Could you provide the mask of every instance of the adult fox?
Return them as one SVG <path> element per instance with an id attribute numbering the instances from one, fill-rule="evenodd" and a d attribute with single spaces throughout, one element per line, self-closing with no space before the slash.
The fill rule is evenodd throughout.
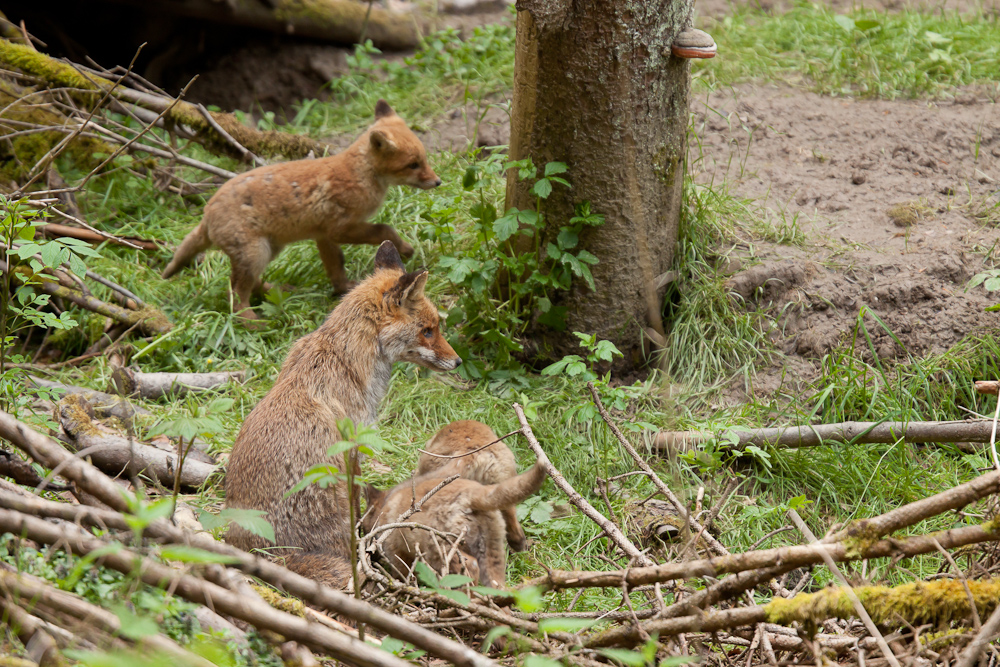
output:
<path id="1" fill-rule="evenodd" d="M 423 143 L 383 99 L 375 106 L 375 122 L 348 149 L 327 158 L 295 161 L 259 167 L 235 177 L 223 185 L 207 203 L 201 223 L 185 237 L 161 277 L 170 278 L 213 244 L 221 248 L 231 259 L 231 285 L 238 301 L 236 311 L 249 320 L 257 317 L 250 307 L 251 294 L 262 289 L 261 277 L 267 265 L 290 242 L 309 239 L 314 240 L 335 293 L 346 293 L 353 285 L 348 281 L 341 244 L 378 244 L 388 239 L 408 259 L 414 251 L 391 226 L 366 222 L 382 205 L 390 185 L 408 185 L 428 190 L 442 183 L 429 165 Z"/>
<path id="2" fill-rule="evenodd" d="M 329 457 L 326 450 L 341 439 L 335 422 L 346 416 L 359 425 L 376 422 L 379 405 L 387 390 L 394 361 L 409 361 L 440 372 L 456 369 L 462 361 L 440 333 L 437 309 L 423 293 L 428 271 L 405 272 L 401 259 L 392 242 L 384 241 L 376 253 L 374 274 L 348 293 L 317 330 L 295 342 L 273 387 L 247 417 L 234 443 L 227 466 L 225 489 L 227 507 L 263 510 L 274 529 L 277 546 L 296 547 L 284 564 L 298 573 L 341 587 L 350 578 L 349 551 L 350 529 L 347 484 L 343 481 L 325 488 L 314 485 L 284 497 L 312 466 L 327 463 L 345 471 L 344 455 Z M 268 541 L 235 525 L 229 529 L 225 540 L 244 550 L 272 546 Z"/>

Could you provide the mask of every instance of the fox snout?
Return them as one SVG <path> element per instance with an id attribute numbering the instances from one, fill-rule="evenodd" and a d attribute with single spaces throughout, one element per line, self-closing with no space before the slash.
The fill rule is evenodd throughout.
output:
<path id="1" fill-rule="evenodd" d="M 430 189 L 438 187 L 442 184 L 442 180 L 433 172 L 431 172 L 430 176 L 421 180 L 418 185 L 421 189 Z"/>

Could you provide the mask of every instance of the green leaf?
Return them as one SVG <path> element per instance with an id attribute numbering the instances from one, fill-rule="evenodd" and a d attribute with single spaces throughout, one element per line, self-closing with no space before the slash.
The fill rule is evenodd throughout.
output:
<path id="1" fill-rule="evenodd" d="M 599 263 L 598 258 L 585 249 L 583 249 L 578 252 L 576 256 L 579 261 L 591 265 L 595 265 Z"/>
<path id="2" fill-rule="evenodd" d="M 855 27 L 855 23 L 854 20 L 847 16 L 843 15 L 836 15 L 833 20 L 844 30 L 849 33 L 853 31 Z"/>
<path id="3" fill-rule="evenodd" d="M 544 174 L 547 177 L 566 172 L 568 169 L 567 165 L 561 162 L 550 162 L 545 165 Z"/>
<path id="4" fill-rule="evenodd" d="M 864 19 L 856 19 L 854 27 L 862 32 L 867 31 L 880 26 L 881 24 L 878 20 Z"/>
<path id="5" fill-rule="evenodd" d="M 951 43 L 953 39 L 931 31 L 926 31 L 924 34 L 924 38 L 931 46 L 939 46 Z"/>
<path id="6" fill-rule="evenodd" d="M 628 667 L 644 667 L 648 662 L 645 656 L 641 653 L 624 649 L 618 649 L 610 648 L 608 649 L 600 649 L 599 653 L 611 659 Z"/>
<path id="7" fill-rule="evenodd" d="M 115 605 L 112 610 L 118 618 L 120 622 L 120 634 L 129 639 L 137 640 L 159 633 L 159 628 L 155 621 L 149 618 L 140 617 L 134 614 L 122 605 Z"/>
<path id="8" fill-rule="evenodd" d="M 984 284 L 984 289 L 989 292 L 992 292 L 1000 289 L 1000 276 L 996 276 L 986 280 Z"/>
<path id="9" fill-rule="evenodd" d="M 463 189 L 468 190 L 472 189 L 478 180 L 478 168 L 474 165 L 469 165 L 464 173 L 462 185 L 463 185 Z"/>
<path id="10" fill-rule="evenodd" d="M 546 297 L 541 297 L 536 302 L 539 309 L 542 313 L 547 313 L 551 309 L 552 305 L 550 300 Z"/>
<path id="11" fill-rule="evenodd" d="M 531 613 L 536 611 L 543 606 L 542 592 L 537 586 L 530 586 L 523 589 L 512 591 L 515 601 L 515 605 L 522 611 L 526 613 Z"/>
<path id="12" fill-rule="evenodd" d="M 524 667 L 564 667 L 563 663 L 549 658 L 537 655 L 528 655 L 522 663 Z"/>
<path id="13" fill-rule="evenodd" d="M 72 273 L 81 278 L 85 276 L 87 270 L 85 262 L 76 254 L 70 254 L 69 262 Z"/>
<path id="14" fill-rule="evenodd" d="M 203 510 L 199 515 L 199 519 L 203 527 L 207 530 L 212 530 L 225 527 L 231 523 L 235 523 L 252 534 L 262 537 L 271 542 L 276 542 L 273 528 L 269 522 L 264 518 L 267 513 L 261 510 L 234 508 L 225 508 L 216 515 Z"/>
<path id="15" fill-rule="evenodd" d="M 435 589 L 440 588 L 440 583 L 436 574 L 427 564 L 421 561 L 417 561 L 414 565 L 413 569 L 419 581 L 425 585 Z"/>
<path id="16" fill-rule="evenodd" d="M 551 194 L 553 188 L 551 182 L 546 178 L 542 178 L 536 182 L 533 188 L 533 192 L 540 198 L 545 199 Z"/>
<path id="17" fill-rule="evenodd" d="M 510 596 L 509 592 L 504 590 L 490 587 L 480 586 L 475 586 L 468 589 L 470 590 L 484 596 Z"/>
<path id="18" fill-rule="evenodd" d="M 530 514 L 530 518 L 533 523 L 540 524 L 550 520 L 553 510 L 553 504 L 547 501 L 543 501 L 536 504 L 532 509 Z"/>
<path id="19" fill-rule="evenodd" d="M 468 595 L 459 591 L 450 589 L 437 589 L 435 592 L 462 605 L 468 605 L 471 601 Z"/>
<path id="20" fill-rule="evenodd" d="M 444 588 L 455 588 L 472 582 L 473 580 L 468 576 L 457 574 L 449 574 L 442 577 L 439 581 L 439 585 Z"/>
<path id="21" fill-rule="evenodd" d="M 42 260 L 45 265 L 50 268 L 55 268 L 59 267 L 63 260 L 62 253 L 63 249 L 58 243 L 50 241 L 42 246 L 41 253 Z"/>
<path id="22" fill-rule="evenodd" d="M 546 632 L 576 632 L 594 625 L 597 621 L 595 619 L 573 618 L 547 618 L 539 621 L 538 624 L 539 630 Z"/>
<path id="23" fill-rule="evenodd" d="M 562 251 L 556 244 L 549 242 L 546 247 L 546 251 L 549 258 L 555 260 L 559 260 L 562 255 Z"/>
<path id="24" fill-rule="evenodd" d="M 488 652 L 493 643 L 500 637 L 509 635 L 511 630 L 509 626 L 493 626 L 488 632 L 483 641 L 481 650 L 484 654 Z"/>
<path id="25" fill-rule="evenodd" d="M 579 238 L 577 233 L 568 227 L 562 227 L 557 237 L 557 242 L 560 249 L 567 250 L 574 248 L 578 244 Z"/>
<path id="26" fill-rule="evenodd" d="M 160 548 L 159 552 L 161 557 L 167 560 L 188 563 L 208 563 L 229 564 L 239 562 L 238 558 L 208 551 L 194 547 L 185 545 L 168 545 Z"/>
<path id="27" fill-rule="evenodd" d="M 518 221 L 517 210 L 512 208 L 504 216 L 497 219 L 493 224 L 493 230 L 496 236 L 497 241 L 502 243 L 508 239 L 516 233 L 518 229 Z"/>

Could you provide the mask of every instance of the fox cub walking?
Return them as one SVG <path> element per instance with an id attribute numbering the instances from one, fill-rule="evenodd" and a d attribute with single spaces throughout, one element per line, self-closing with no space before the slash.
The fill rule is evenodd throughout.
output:
<path id="1" fill-rule="evenodd" d="M 538 491 L 545 480 L 545 470 L 537 463 L 524 473 L 492 485 L 483 485 L 468 479 L 456 479 L 422 502 L 421 509 L 406 519 L 406 523 L 425 526 L 461 537 L 455 557 L 446 564 L 451 573 L 466 572 L 482 585 L 497 587 L 505 585 L 506 553 L 504 546 L 505 524 L 501 511 L 512 508 Z M 422 528 L 393 528 L 382 546 L 389 570 L 404 579 L 418 557 L 439 572 L 443 569 L 450 547 L 433 533 Z M 368 487 L 369 508 L 363 521 L 363 527 L 367 533 L 378 526 L 394 523 L 417 501 L 445 479 L 436 471 L 429 475 L 415 478 L 386 491 Z"/>
<path id="2" fill-rule="evenodd" d="M 248 302 L 252 293 L 262 289 L 261 277 L 267 265 L 290 242 L 313 239 L 336 294 L 350 290 L 341 244 L 378 244 L 388 239 L 405 258 L 413 255 L 413 249 L 388 225 L 366 222 L 380 207 L 390 185 L 408 185 L 428 190 L 442 183 L 429 164 L 421 141 L 383 99 L 375 107 L 376 122 L 345 151 L 322 159 L 294 161 L 257 168 L 235 177 L 223 185 L 206 205 L 202 221 L 183 241 L 163 273 L 163 279 L 173 276 L 199 253 L 216 244 L 231 258 L 231 286 L 238 299 L 238 312 L 248 319 L 257 319 Z"/>
<path id="3" fill-rule="evenodd" d="M 464 420 L 445 425 L 427 444 L 419 459 L 417 475 L 444 478 L 454 475 L 486 485 L 498 484 L 517 475 L 516 461 L 512 452 L 496 435 L 488 425 L 473 420 Z M 518 521 L 515 506 L 499 508 L 505 522 L 507 541 L 512 551 L 524 551 L 527 547 L 525 535 Z"/>
<path id="4" fill-rule="evenodd" d="M 440 372 L 456 369 L 462 361 L 440 333 L 437 309 L 423 293 L 428 274 L 425 270 L 407 273 L 393 244 L 386 240 L 376 252 L 374 274 L 362 282 L 346 296 L 316 331 L 295 342 L 273 387 L 247 417 L 232 448 L 225 480 L 226 506 L 262 510 L 274 529 L 277 546 L 298 548 L 286 560 L 286 566 L 300 573 L 335 585 L 344 585 L 349 577 L 349 507 L 346 481 L 324 488 L 313 485 L 286 498 L 285 494 L 316 464 L 328 463 L 344 471 L 344 455 L 329 457 L 326 450 L 341 439 L 335 421 L 348 416 L 356 423 L 373 424 L 390 380 L 392 363 L 406 360 Z M 225 540 L 244 550 L 271 546 L 265 539 L 233 525 Z"/>

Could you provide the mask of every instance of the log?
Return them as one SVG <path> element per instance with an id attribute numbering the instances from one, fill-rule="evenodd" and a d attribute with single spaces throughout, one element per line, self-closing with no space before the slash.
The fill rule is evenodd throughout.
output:
<path id="1" fill-rule="evenodd" d="M 901 440 L 908 443 L 959 443 L 968 442 L 981 443 L 990 442 L 993 420 L 976 419 L 959 421 L 853 422 L 756 429 L 727 428 L 717 433 L 699 431 L 659 432 L 654 439 L 654 448 L 670 456 L 694 449 L 700 444 L 715 440 L 725 449 L 740 451 L 751 445 L 760 447 L 767 445 L 782 448 L 796 448 L 835 444 L 891 444 Z M 731 445 L 728 441 L 735 438 L 737 442 Z"/>
<path id="2" fill-rule="evenodd" d="M 188 127 L 208 150 L 238 158 L 242 155 L 209 124 L 195 105 L 158 94 L 144 92 L 117 85 L 106 78 L 95 75 L 85 75 L 69 63 L 58 60 L 25 46 L 0 39 L 0 63 L 40 78 L 56 87 L 67 87 L 102 94 L 78 95 L 79 102 L 91 109 L 95 108 L 104 93 L 109 92 L 117 100 L 138 105 L 163 114 L 166 121 Z M 296 135 L 275 131 L 261 131 L 241 123 L 234 114 L 210 112 L 215 122 L 244 147 L 258 155 L 271 156 L 280 155 L 290 159 L 302 159 L 311 154 L 320 157 L 329 152 L 329 145 L 302 135 Z"/>
<path id="3" fill-rule="evenodd" d="M 101 301 L 94 297 L 43 278 L 39 281 L 30 282 L 31 286 L 47 294 L 65 299 L 80 307 L 129 326 L 136 326 L 146 336 L 164 335 L 174 327 L 162 312 L 149 306 L 138 310 L 131 310 Z M 13 271 L 12 278 L 23 284 L 27 284 L 27 280 L 17 271 Z M 0 273 L 8 273 L 8 267 L 6 262 L 0 260 Z"/>
<path id="4" fill-rule="evenodd" d="M 102 429 L 92 422 L 84 400 L 78 395 L 72 395 L 61 400 L 56 408 L 56 417 L 69 439 L 69 444 L 79 451 L 87 451 L 87 455 L 96 467 L 114 477 L 128 470 L 132 474 L 144 474 L 165 486 L 173 488 L 179 458 L 175 453 L 167 452 L 152 446 L 135 442 Z M 218 470 L 217 466 L 189 458 L 184 461 L 180 476 L 181 485 L 191 489 L 199 489 Z"/>
<path id="5" fill-rule="evenodd" d="M 108 390 L 127 397 L 140 397 L 149 401 L 169 396 L 177 397 L 190 392 L 197 392 L 220 388 L 232 382 L 238 383 L 244 381 L 245 371 L 201 373 L 145 373 L 126 367 L 116 367 L 112 374 Z"/>
<path id="6" fill-rule="evenodd" d="M 83 228 L 53 223 L 40 224 L 37 229 L 45 236 L 51 238 L 69 237 L 94 243 L 102 243 L 106 242 L 114 244 L 123 245 L 122 240 L 127 241 L 131 244 L 145 250 L 158 250 L 165 246 L 161 242 L 133 237 L 111 237 Z"/>
<path id="7" fill-rule="evenodd" d="M 43 379 L 29 375 L 26 382 L 31 386 L 63 391 L 67 395 L 80 395 L 94 410 L 95 415 L 102 418 L 113 417 L 120 419 L 126 426 L 131 427 L 134 415 L 151 416 L 151 412 L 140 406 L 133 405 L 120 396 L 110 394 L 84 387 L 69 385 Z"/>
<path id="8" fill-rule="evenodd" d="M 43 481 L 29 462 L 19 459 L 6 450 L 0 449 L 0 476 L 6 477 L 23 486 L 38 487 Z M 56 484 L 48 484 L 45 489 L 55 492 L 68 491 L 69 487 Z"/>
<path id="9" fill-rule="evenodd" d="M 411 14 L 386 10 L 376 6 L 372 7 L 366 23 L 367 3 L 350 0 L 273 0 L 266 2 L 251 0 L 224 3 L 213 0 L 188 0 L 182 3 L 171 0 L 116 0 L 121 3 L 137 6 L 146 11 L 160 12 L 265 30 L 284 35 L 288 34 L 342 44 L 353 44 L 369 39 L 377 48 L 389 50 L 410 50 L 417 46 L 420 38 L 417 18 Z"/>

